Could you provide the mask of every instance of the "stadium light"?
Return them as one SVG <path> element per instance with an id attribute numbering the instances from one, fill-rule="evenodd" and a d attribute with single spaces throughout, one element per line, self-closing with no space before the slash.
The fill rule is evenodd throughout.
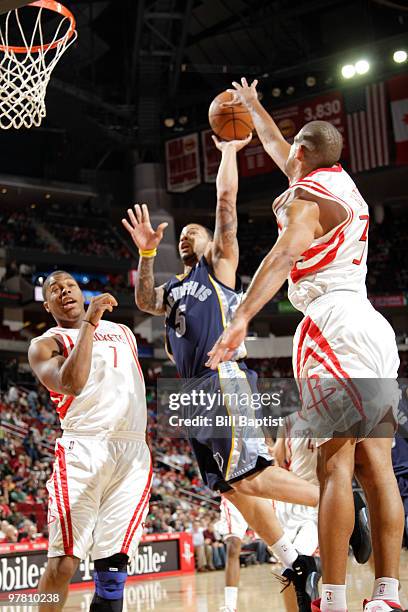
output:
<path id="1" fill-rule="evenodd" d="M 281 89 L 278 87 L 276 87 L 272 89 L 272 96 L 275 97 L 279 97 L 281 94 Z"/>
<path id="2" fill-rule="evenodd" d="M 349 64 L 342 66 L 341 73 L 342 75 L 345 79 L 349 79 L 355 76 L 356 71 L 354 66 L 350 64 Z"/>
<path id="3" fill-rule="evenodd" d="M 398 63 L 402 63 L 406 61 L 408 57 L 408 55 L 406 51 L 404 50 L 398 50 L 394 52 L 393 57 L 394 62 Z"/>
<path id="4" fill-rule="evenodd" d="M 355 71 L 360 75 L 366 74 L 369 70 L 370 69 L 370 65 L 368 61 L 363 59 L 356 62 L 355 67 Z"/>
<path id="5" fill-rule="evenodd" d="M 165 127 L 170 128 L 174 127 L 175 125 L 175 119 L 172 117 L 168 117 L 164 119 L 164 123 Z"/>
<path id="6" fill-rule="evenodd" d="M 287 87 L 286 91 L 287 95 L 293 95 L 293 94 L 295 91 L 295 87 L 291 85 Z"/>
<path id="7" fill-rule="evenodd" d="M 317 81 L 315 77 L 311 75 L 307 77 L 305 82 L 308 87 L 313 87 L 315 86 Z"/>

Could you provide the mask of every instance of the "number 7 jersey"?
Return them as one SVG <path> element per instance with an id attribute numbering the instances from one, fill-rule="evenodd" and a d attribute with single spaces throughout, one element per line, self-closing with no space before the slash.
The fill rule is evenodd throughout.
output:
<path id="1" fill-rule="evenodd" d="M 276 215 L 279 231 L 283 230 L 287 206 L 296 196 L 296 190 L 301 189 L 319 197 L 336 202 L 345 209 L 347 216 L 345 220 L 322 237 L 314 240 L 308 249 L 302 253 L 301 257 L 295 264 L 290 273 L 288 297 L 295 308 L 303 312 L 315 298 L 333 291 L 348 290 L 367 296 L 365 282 L 367 267 L 367 239 L 369 219 L 368 207 L 351 178 L 338 163 L 337 163 L 334 167 L 315 170 L 308 175 L 292 184 L 273 204 L 273 210 Z"/>
<path id="2" fill-rule="evenodd" d="M 132 332 L 127 326 L 101 320 L 94 332 L 91 366 L 88 379 L 80 394 L 76 397 L 50 392 L 51 399 L 61 420 L 61 427 L 65 431 L 84 434 L 88 433 L 129 432 L 145 434 L 147 415 L 144 378 L 138 359 L 136 340 Z M 54 327 L 30 342 L 35 343 L 46 337 L 54 337 L 62 348 L 64 356 L 68 357 L 74 348 L 80 329 Z"/>

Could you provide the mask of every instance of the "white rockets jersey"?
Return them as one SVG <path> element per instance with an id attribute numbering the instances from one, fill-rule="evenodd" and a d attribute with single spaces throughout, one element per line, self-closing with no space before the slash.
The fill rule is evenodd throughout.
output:
<path id="1" fill-rule="evenodd" d="M 350 176 L 342 168 L 339 163 L 334 166 L 316 170 L 294 183 L 280 196 L 274 201 L 273 208 L 280 232 L 285 225 L 286 208 L 296 195 L 296 189 L 302 189 L 320 197 L 338 202 L 346 211 L 347 219 L 322 237 L 315 240 L 295 264 L 290 273 L 288 297 L 295 308 L 304 312 L 311 301 L 320 296 L 335 290 L 350 290 L 366 296 L 365 280 L 367 268 L 366 264 L 367 254 L 367 239 L 369 220 L 368 207 Z"/>
<path id="2" fill-rule="evenodd" d="M 313 443 L 314 441 L 307 436 L 311 433 L 307 429 L 308 423 L 302 418 L 300 413 L 295 413 L 285 418 L 285 441 L 287 468 L 292 472 L 301 478 L 309 482 L 318 486 L 319 484 L 316 472 L 317 466 L 317 450 Z"/>
<path id="3" fill-rule="evenodd" d="M 81 393 L 77 397 L 67 396 L 50 391 L 50 395 L 61 421 L 62 429 L 80 433 L 95 432 L 129 432 L 146 433 L 147 415 L 144 378 L 138 359 L 136 339 L 131 331 L 127 326 L 101 320 L 94 332 L 91 367 L 89 377 Z M 68 357 L 74 347 L 80 330 L 53 327 L 40 336 L 32 340 L 32 344 L 46 337 L 57 337 L 64 350 L 64 356 Z"/>

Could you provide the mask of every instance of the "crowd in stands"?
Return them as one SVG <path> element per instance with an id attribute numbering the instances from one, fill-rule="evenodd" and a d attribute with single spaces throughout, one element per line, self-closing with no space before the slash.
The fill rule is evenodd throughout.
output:
<path id="1" fill-rule="evenodd" d="M 0 247 L 10 247 L 14 246 L 30 248 L 36 248 L 47 251 L 48 245 L 38 234 L 34 225 L 32 216 L 28 212 L 28 210 L 23 210 L 19 211 L 0 211 Z"/>
<path id="2" fill-rule="evenodd" d="M 0 213 L 0 247 L 25 247 L 31 249 L 38 249 L 44 252 L 84 255 L 99 257 L 109 257 L 115 259 L 131 259 L 135 254 L 130 245 L 126 242 L 125 235 L 119 227 L 117 232 L 109 220 L 102 216 L 87 216 L 83 210 L 81 216 L 68 215 L 66 211 L 52 209 L 48 211 L 30 207 L 17 211 L 9 210 Z M 46 233 L 41 231 L 41 227 L 45 228 Z"/>
<path id="3" fill-rule="evenodd" d="M 86 208 L 82 205 L 76 209 L 70 209 L 70 214 L 58 204 L 54 204 L 50 209 L 28 208 L 17 211 L 0 212 L 0 247 L 15 246 L 39 249 L 43 251 L 100 256 L 129 260 L 136 257 L 135 251 L 121 227 L 115 229 L 107 216 L 106 212 Z M 375 222 L 373 214 L 370 219 L 367 286 L 369 293 L 394 293 L 408 290 L 408 250 L 406 238 L 408 215 L 400 211 L 395 212 L 392 207 L 386 207 L 384 219 L 381 223 Z M 245 279 L 249 280 L 273 244 L 277 236 L 277 230 L 274 218 L 271 214 L 268 218 L 240 217 L 238 229 L 238 239 L 240 250 L 239 274 Z M 111 282 L 113 289 L 129 289 L 128 279 L 120 275 Z M 38 229 L 38 221 L 56 240 L 48 241 Z M 274 299 L 282 299 L 286 294 L 284 289 Z M 26 262 L 18 262 L 18 266 L 27 266 Z"/>
<path id="4" fill-rule="evenodd" d="M 60 435 L 58 417 L 46 391 L 41 385 L 19 386 L 12 384 L 0 391 L 0 543 L 26 541 L 27 536 L 32 541 L 43 541 L 46 537 L 46 504 L 47 496 L 46 483 L 51 474 L 55 441 Z M 148 393 L 149 437 L 155 461 L 155 468 L 150 509 L 146 522 L 146 532 L 153 533 L 180 531 L 191 529 L 194 520 L 206 521 L 210 525 L 217 515 L 217 497 L 204 486 L 200 478 L 187 443 L 184 439 L 171 440 L 159 437 L 156 427 L 155 392 L 152 388 Z"/>
<path id="5" fill-rule="evenodd" d="M 368 266 L 367 285 L 368 293 L 381 294 L 396 293 L 400 291 L 408 291 L 408 243 L 406 235 L 406 229 L 408 225 L 408 213 L 399 211 L 395 213 L 392 207 L 386 207 L 383 223 L 376 223 L 371 214 L 368 238 Z M 249 219 L 245 218 L 241 219 L 238 228 L 238 241 L 240 248 L 239 272 L 243 276 L 251 276 L 275 242 L 277 235 L 276 223 L 271 214 L 270 219 Z"/>
<path id="6" fill-rule="evenodd" d="M 406 232 L 408 221 L 408 214 L 400 211 L 396 214 L 391 208 L 387 208 L 383 223 L 375 223 L 371 217 L 370 222 L 368 260 L 367 288 L 369 293 L 394 293 L 408 290 L 408 248 Z"/>

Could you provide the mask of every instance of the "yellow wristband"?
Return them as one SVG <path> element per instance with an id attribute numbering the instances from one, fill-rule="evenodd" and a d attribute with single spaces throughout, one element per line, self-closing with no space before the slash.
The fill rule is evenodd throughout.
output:
<path id="1" fill-rule="evenodd" d="M 151 258 L 156 256 L 157 254 L 157 250 L 155 247 L 154 249 L 146 250 L 139 249 L 139 255 L 142 257 Z"/>

